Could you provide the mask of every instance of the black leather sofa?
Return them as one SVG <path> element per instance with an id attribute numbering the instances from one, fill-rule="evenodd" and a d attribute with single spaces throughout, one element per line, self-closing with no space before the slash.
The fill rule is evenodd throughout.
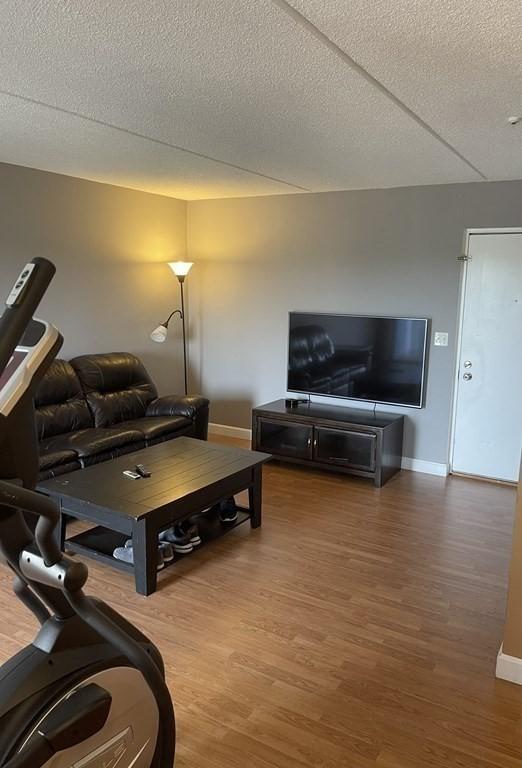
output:
<path id="1" fill-rule="evenodd" d="M 55 360 L 40 383 L 35 400 L 40 462 L 40 480 L 55 476 L 135 451 L 144 447 L 185 435 L 205 440 L 208 432 L 208 399 L 195 396 L 173 396 L 159 397 L 156 388 L 144 366 L 136 356 L 128 353 L 111 353 L 79 356 L 69 361 Z"/>

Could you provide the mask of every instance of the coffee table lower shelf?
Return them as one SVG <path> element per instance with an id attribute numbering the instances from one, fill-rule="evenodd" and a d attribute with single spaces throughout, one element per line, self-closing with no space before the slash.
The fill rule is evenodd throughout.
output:
<path id="1" fill-rule="evenodd" d="M 97 526 L 65 540 L 64 544 L 67 551 L 91 558 L 98 562 L 105 564 L 127 573 L 134 573 L 135 569 L 134 565 L 114 558 L 112 553 L 118 547 L 124 547 L 125 541 L 130 537 L 126 534 L 121 533 L 102 526 Z M 198 528 L 202 541 L 193 551 L 198 551 L 207 544 L 212 542 L 251 519 L 249 510 L 243 507 L 237 507 L 239 517 L 232 523 L 221 523 L 218 517 L 212 518 L 202 518 L 198 523 Z M 174 561 L 165 564 L 165 568 L 169 567 L 192 555 L 194 553 L 182 554 L 176 553 Z"/>

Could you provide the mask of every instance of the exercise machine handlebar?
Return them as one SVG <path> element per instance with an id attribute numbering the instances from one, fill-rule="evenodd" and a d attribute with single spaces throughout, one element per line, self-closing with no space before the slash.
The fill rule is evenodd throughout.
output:
<path id="1" fill-rule="evenodd" d="M 38 521 L 36 525 L 35 536 L 36 543 L 47 567 L 54 565 L 61 561 L 63 554 L 54 536 L 54 532 L 60 520 L 60 513 L 54 502 L 43 494 L 39 494 L 8 482 L 0 481 L 0 514 L 2 514 L 1 506 L 5 506 L 14 509 L 23 509 L 38 516 Z"/>

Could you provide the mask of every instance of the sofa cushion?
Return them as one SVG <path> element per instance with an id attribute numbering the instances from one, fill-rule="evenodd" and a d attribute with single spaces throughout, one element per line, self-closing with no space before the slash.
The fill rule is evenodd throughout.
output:
<path id="1" fill-rule="evenodd" d="M 73 461 L 65 464 L 59 464 L 52 467 L 52 468 L 40 470 L 39 475 L 39 481 L 43 481 L 47 479 L 53 478 L 74 471 L 82 469 L 82 466 L 78 460 Z"/>
<path id="2" fill-rule="evenodd" d="M 37 433 L 40 440 L 53 436 L 93 426 L 93 420 L 79 382 L 74 370 L 70 364 L 63 360 L 57 359 L 52 362 L 41 381 L 36 392 L 35 399 Z"/>
<path id="3" fill-rule="evenodd" d="M 120 428 L 134 429 L 140 432 L 145 440 L 149 443 L 167 435 L 172 435 L 176 432 L 192 428 L 193 424 L 192 420 L 181 416 L 175 417 L 146 417 L 121 423 L 117 426 Z"/>
<path id="4" fill-rule="evenodd" d="M 108 354 L 84 355 L 75 358 L 70 362 L 77 374 L 94 418 L 95 427 L 105 427 L 144 416 L 149 403 L 157 397 L 157 391 L 144 366 L 137 357 L 129 353 L 112 353 Z"/>
<path id="5" fill-rule="evenodd" d="M 133 443 L 122 446 L 90 456 L 83 457 L 81 461 L 84 468 L 116 458 L 123 455 L 130 454 L 146 447 L 143 437 L 140 442 Z M 132 470 L 137 462 L 130 460 L 128 468 Z"/>
<path id="6" fill-rule="evenodd" d="M 40 471 L 45 471 L 53 468 L 59 465 L 66 464 L 77 460 L 77 455 L 75 451 L 71 449 L 58 449 L 54 443 L 54 438 L 50 437 L 41 441 L 39 445 L 39 461 Z"/>
<path id="7" fill-rule="evenodd" d="M 143 444 L 143 436 L 139 431 L 131 429 L 109 428 L 91 428 L 64 435 L 58 435 L 48 440 L 48 450 L 63 451 L 74 451 L 74 456 L 83 459 L 87 457 L 110 452 L 125 446 L 137 443 Z"/>

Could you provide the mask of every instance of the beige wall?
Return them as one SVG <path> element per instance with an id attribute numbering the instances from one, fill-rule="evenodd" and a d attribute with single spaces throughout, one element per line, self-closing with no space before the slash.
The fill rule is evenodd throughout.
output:
<path id="1" fill-rule="evenodd" d="M 522 528 L 522 465 L 521 468 L 521 476 L 518 487 L 517 506 L 514 526 L 512 546 L 512 553 L 509 576 L 509 584 L 503 646 L 503 651 L 506 655 L 522 658 Z"/>
<path id="2" fill-rule="evenodd" d="M 461 253 L 465 228 L 522 226 L 522 182 L 467 184 L 191 202 L 188 207 L 188 235 L 190 260 L 195 261 L 194 284 L 198 289 L 198 314 L 195 331 L 199 336 L 202 385 L 212 402 L 211 421 L 248 428 L 251 406 L 285 396 L 288 310 L 301 310 L 431 317 L 433 330 L 449 332 L 449 347 L 430 347 L 426 408 L 419 411 L 406 409 L 405 456 L 441 464 L 447 462 L 454 369 L 460 266 L 456 259 Z"/>
<path id="3" fill-rule="evenodd" d="M 130 350 L 142 357 L 162 392 L 182 391 L 181 348 L 178 337 L 179 323 L 174 325 L 175 332 L 162 346 L 149 341 L 148 334 L 171 310 L 179 305 L 179 289 L 176 279 L 165 265 L 166 260 L 186 258 L 186 203 L 182 201 L 15 166 L 0 164 L 0 280 L 4 295 L 26 260 L 38 255 L 51 259 L 57 265 L 57 274 L 41 308 L 41 315 L 55 323 L 66 338 L 62 355 L 66 357 L 88 352 Z"/>

